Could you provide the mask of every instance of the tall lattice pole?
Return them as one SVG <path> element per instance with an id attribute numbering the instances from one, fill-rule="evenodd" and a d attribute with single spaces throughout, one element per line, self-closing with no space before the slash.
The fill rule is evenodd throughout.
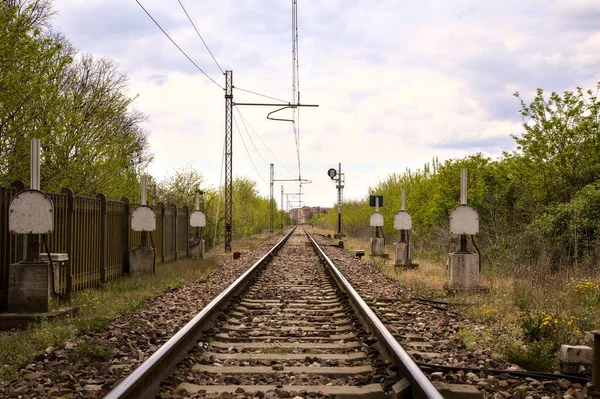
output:
<path id="1" fill-rule="evenodd" d="M 225 252 L 232 252 L 232 140 L 233 102 L 233 72 L 228 69 L 225 73 L 225 144 L 226 148 L 225 161 L 225 234 L 224 238 L 225 244 Z"/>
<path id="2" fill-rule="evenodd" d="M 270 232 L 273 233 L 274 229 L 274 165 L 272 162 L 270 165 L 270 203 L 269 201 L 270 209 Z"/>

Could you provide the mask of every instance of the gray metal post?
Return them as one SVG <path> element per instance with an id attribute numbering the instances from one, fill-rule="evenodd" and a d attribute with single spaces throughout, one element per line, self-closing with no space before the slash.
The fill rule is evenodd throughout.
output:
<path id="1" fill-rule="evenodd" d="M 40 146 L 39 139 L 31 139 L 31 157 L 30 161 L 31 163 L 30 172 L 31 176 L 30 177 L 30 188 L 36 190 L 40 190 Z"/>
<path id="2" fill-rule="evenodd" d="M 401 210 L 403 211 L 407 210 L 405 208 L 405 191 L 403 188 L 401 191 Z"/>
<path id="3" fill-rule="evenodd" d="M 196 192 L 195 203 L 195 209 L 196 211 L 200 211 L 200 192 Z M 195 229 L 195 237 L 196 239 L 200 239 L 200 229 L 201 228 L 197 227 Z"/>
<path id="4" fill-rule="evenodd" d="M 461 179 L 460 194 L 460 198 L 461 204 L 467 204 L 467 169 L 462 167 L 461 172 Z M 464 253 L 468 252 L 467 243 L 467 236 L 463 234 L 460 238 L 460 252 Z"/>
<path id="5" fill-rule="evenodd" d="M 284 194 L 283 185 L 281 185 L 281 208 L 283 212 L 284 210 L 283 196 Z M 282 211 L 281 218 L 281 228 L 283 231 L 283 220 L 284 216 Z"/>
<path id="6" fill-rule="evenodd" d="M 467 169 L 462 167 L 461 172 L 461 177 L 460 196 L 461 204 L 467 204 Z"/>
<path id="7" fill-rule="evenodd" d="M 30 188 L 36 190 L 40 190 L 40 146 L 39 139 L 31 139 L 30 173 Z M 39 262 L 40 258 L 40 243 L 38 234 L 27 234 L 27 252 L 26 261 L 33 262 Z"/>
<path id="8" fill-rule="evenodd" d="M 146 175 L 142 175 L 141 180 L 141 205 L 145 206 L 146 204 L 147 206 L 147 177 Z M 148 232 L 142 230 L 141 235 L 141 241 L 140 246 L 143 247 L 148 247 Z"/>
<path id="9" fill-rule="evenodd" d="M 401 191 L 401 211 L 405 211 L 405 191 L 403 188 Z M 400 242 L 406 242 L 407 235 L 407 231 L 403 229 L 401 230 L 400 231 Z"/>
<path id="10" fill-rule="evenodd" d="M 141 180 L 141 205 L 147 205 L 147 177 L 146 175 L 142 175 Z"/>
<path id="11" fill-rule="evenodd" d="M 232 70 L 225 71 L 225 153 L 225 216 L 225 232 L 224 236 L 225 246 L 225 252 L 232 252 L 232 146 L 233 96 L 233 81 Z"/>

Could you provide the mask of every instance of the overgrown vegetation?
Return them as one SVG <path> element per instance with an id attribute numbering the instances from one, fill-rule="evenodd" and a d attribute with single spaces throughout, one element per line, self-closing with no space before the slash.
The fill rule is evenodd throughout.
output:
<path id="1" fill-rule="evenodd" d="M 202 233 L 208 247 L 214 247 L 215 239 L 217 243 L 223 242 L 224 228 L 224 216 L 225 206 L 223 198 L 223 191 L 205 187 L 202 174 L 193 169 L 191 165 L 186 166 L 188 167 L 175 170 L 171 174 L 161 181 L 151 183 L 149 190 L 153 190 L 152 186 L 156 186 L 155 202 L 174 203 L 180 206 L 187 205 L 191 212 L 195 209 L 195 195 L 197 191 L 203 192 L 200 207 L 207 217 L 207 224 Z M 233 207 L 233 239 L 238 240 L 268 231 L 270 223 L 269 199 L 258 195 L 257 183 L 247 178 L 234 178 L 232 187 Z M 290 224 L 290 219 L 287 214 L 274 209 L 274 228 L 279 229 L 281 219 L 286 227 Z M 154 193 L 149 192 L 148 198 L 153 198 Z"/>
<path id="2" fill-rule="evenodd" d="M 483 284 L 491 288 L 490 294 L 481 296 L 459 295 L 450 301 L 463 304 L 457 308 L 471 317 L 502 328 L 504 332 L 487 340 L 479 340 L 479 345 L 493 345 L 497 355 L 526 368 L 536 370 L 555 370 L 557 349 L 563 344 L 589 343 L 583 333 L 600 327 L 600 160 L 600 103 L 597 96 L 600 83 L 595 90 L 545 94 L 539 89 L 529 105 L 516 93 L 523 119 L 523 133 L 514 137 L 516 149 L 494 161 L 480 154 L 441 162 L 434 160 L 421 169 L 392 175 L 369 189 L 370 193 L 384 196 L 386 206 L 379 211 L 384 215 L 387 246 L 398 238 L 393 228 L 393 216 L 400 208 L 401 189 L 407 190 L 407 209 L 413 216 L 413 257 L 421 266 L 415 270 L 397 271 L 389 261 L 379 266 L 385 273 L 415 290 L 419 295 L 440 296 L 447 281 L 446 253 L 458 250 L 458 241 L 448 233 L 449 212 L 459 203 L 460 168 L 468 168 L 468 199 L 480 215 L 480 234 L 475 238 L 481 251 Z M 348 239 L 349 246 L 364 249 L 372 232 L 367 222 L 372 211 L 366 199 L 345 202 L 343 209 L 345 233 L 360 240 L 360 245 Z M 330 214 L 312 222 L 325 228 L 334 229 L 336 214 Z M 463 336 L 469 344 L 469 326 L 464 326 Z M 511 340 L 501 339 L 506 334 L 511 334 Z"/>
<path id="3" fill-rule="evenodd" d="M 30 139 L 39 138 L 42 150 L 41 180 L 43 189 L 50 192 L 58 192 L 68 186 L 78 195 L 94 196 L 101 192 L 111 198 L 139 198 L 139 173 L 151 159 L 148 151 L 147 134 L 141 126 L 146 116 L 132 108 L 133 98 L 126 95 L 128 77 L 118 69 L 113 61 L 78 53 L 65 37 L 53 31 L 50 26 L 54 2 L 50 0 L 13 0 L 0 2 L 0 30 L 3 34 L 0 43 L 0 177 L 0 186 L 7 186 L 16 180 L 29 181 L 29 157 Z"/>
<path id="4" fill-rule="evenodd" d="M 110 282 L 97 289 L 90 289 L 73 294 L 73 305 L 79 307 L 79 315 L 73 318 L 51 321 L 42 320 L 38 323 L 30 325 L 26 330 L 0 336 L 0 384 L 13 376 L 16 370 L 29 362 L 37 355 L 52 347 L 73 339 L 79 335 L 96 333 L 104 330 L 110 320 L 117 316 L 130 314 L 141 308 L 150 304 L 146 299 L 161 295 L 164 291 L 202 278 L 218 265 L 213 259 L 198 261 L 184 260 L 173 263 L 158 265 L 155 275 L 133 276 Z M 92 361 L 104 361 L 112 348 L 88 343 L 78 344 L 71 360 L 75 361 L 86 358 Z M 134 326 L 139 326 L 142 320 L 132 319 Z"/>
<path id="5" fill-rule="evenodd" d="M 469 201 L 480 213 L 481 234 L 477 238 L 482 253 L 484 270 L 523 275 L 567 270 L 571 273 L 598 272 L 600 256 L 600 106 L 596 91 L 577 89 L 573 92 L 544 94 L 540 89 L 529 105 L 516 93 L 521 105 L 520 112 L 523 117 L 523 134 L 514 137 L 516 149 L 497 160 L 492 160 L 480 154 L 440 162 L 433 160 L 421 169 L 392 175 L 368 190 L 384 196 L 386 206 L 380 210 L 385 219 L 385 232 L 388 243 L 397 234 L 393 229 L 393 216 L 400 208 L 401 189 L 406 189 L 407 209 L 413 216 L 413 241 L 417 250 L 448 250 L 453 248 L 447 226 L 450 211 L 459 203 L 460 168 L 468 168 Z M 369 216 L 372 211 L 365 196 L 365 200 L 347 201 L 343 208 L 344 229 L 347 234 L 363 238 L 370 236 Z M 324 214 L 317 223 L 324 227 L 334 228 L 336 214 Z"/>

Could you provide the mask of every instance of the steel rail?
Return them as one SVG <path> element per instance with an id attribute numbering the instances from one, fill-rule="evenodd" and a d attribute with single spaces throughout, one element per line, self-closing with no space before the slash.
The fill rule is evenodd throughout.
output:
<path id="1" fill-rule="evenodd" d="M 219 312 L 229 301 L 247 287 L 252 278 L 260 268 L 267 264 L 275 253 L 281 248 L 297 227 L 295 227 L 262 257 L 205 307 L 190 321 L 120 383 L 107 394 L 103 399 L 122 399 L 129 398 L 134 399 L 154 397 L 159 388 L 160 383 L 170 375 L 176 367 L 178 362 L 185 357 L 188 351 L 196 345 L 202 332 L 208 328 L 210 323 Z"/>
<path id="2" fill-rule="evenodd" d="M 328 267 L 337 283 L 346 294 L 353 305 L 360 315 L 365 316 L 361 319 L 367 323 L 367 329 L 372 333 L 377 336 L 378 341 L 387 352 L 391 359 L 396 365 L 400 375 L 408 380 L 411 385 L 412 397 L 420 399 L 443 399 L 443 397 L 419 367 L 410 357 L 371 309 L 365 302 L 343 275 L 331 260 L 320 247 L 309 233 L 304 229 L 305 232 L 312 243 L 318 254 Z"/>

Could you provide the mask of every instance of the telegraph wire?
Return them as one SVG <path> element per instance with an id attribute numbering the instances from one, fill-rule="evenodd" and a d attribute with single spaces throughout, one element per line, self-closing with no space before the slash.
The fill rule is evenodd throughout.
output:
<path id="1" fill-rule="evenodd" d="M 199 37 L 202 41 L 204 45 L 215 62 L 216 64 L 223 74 L 225 73 L 209 48 L 207 44 L 199 32 L 191 18 L 185 8 L 181 1 L 182 0 L 178 0 L 178 1 L 180 5 L 196 32 Z"/>
<path id="2" fill-rule="evenodd" d="M 178 49 L 195 67 L 211 81 L 220 88 L 224 90 L 224 88 L 213 79 L 196 64 L 181 48 L 169 35 L 162 27 L 152 16 L 140 2 L 139 0 L 136 0 L 137 4 L 141 7 L 148 16 L 156 25 Z"/>
<path id="3" fill-rule="evenodd" d="M 269 184 L 263 177 L 258 170 L 249 152 L 242 135 L 237 121 L 234 114 L 233 116 L 233 120 L 236 126 L 236 128 L 241 139 L 244 147 L 253 166 L 256 172 L 261 179 L 265 184 Z"/>
<path id="4" fill-rule="evenodd" d="M 239 109 L 240 108 L 237 108 L 241 118 L 243 119 L 250 128 L 256 136 L 275 159 L 276 160 L 278 161 L 280 165 L 292 175 L 295 174 L 288 168 L 287 168 L 271 150 L 258 134 L 256 131 L 249 122 L 243 115 Z"/>
<path id="5" fill-rule="evenodd" d="M 271 96 L 265 95 L 260 93 L 245 89 L 237 87 L 234 87 L 234 89 L 257 95 L 263 97 L 271 99 L 284 103 L 289 104 L 289 101 L 282 100 Z"/>

